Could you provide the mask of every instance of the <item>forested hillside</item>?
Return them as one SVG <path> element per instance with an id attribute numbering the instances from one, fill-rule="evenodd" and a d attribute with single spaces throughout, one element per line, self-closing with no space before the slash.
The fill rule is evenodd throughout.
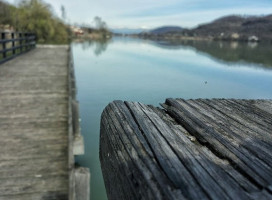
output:
<path id="1" fill-rule="evenodd" d="M 198 27 L 190 29 L 177 29 L 161 28 L 153 29 L 156 31 L 144 32 L 137 35 L 138 37 L 154 39 L 180 40 L 185 39 L 199 40 L 208 39 L 234 41 L 247 41 L 251 40 L 260 41 L 272 41 L 272 15 L 262 16 L 246 16 L 232 15 L 217 19 L 210 23 L 199 25 Z"/>
<path id="2" fill-rule="evenodd" d="M 188 31 L 189 34 L 192 35 L 208 37 L 208 36 L 213 37 L 219 39 L 232 39 L 247 40 L 251 36 L 256 36 L 262 40 L 272 39 L 272 15 L 264 16 L 256 17 L 258 16 L 244 16 L 246 17 L 235 15 L 223 17 L 216 20 L 212 22 L 207 24 L 201 25 L 194 29 Z"/>

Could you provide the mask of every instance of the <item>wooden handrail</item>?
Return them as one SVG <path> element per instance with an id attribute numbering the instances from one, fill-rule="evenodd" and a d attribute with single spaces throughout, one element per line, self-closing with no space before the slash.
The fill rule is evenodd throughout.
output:
<path id="1" fill-rule="evenodd" d="M 32 49 L 35 48 L 36 44 L 36 38 L 35 34 L 31 33 L 11 32 L 0 32 L 0 64 L 1 64 L 15 57 Z"/>

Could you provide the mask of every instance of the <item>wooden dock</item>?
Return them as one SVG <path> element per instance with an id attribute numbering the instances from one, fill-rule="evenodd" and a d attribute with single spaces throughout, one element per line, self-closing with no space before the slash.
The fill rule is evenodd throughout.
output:
<path id="1" fill-rule="evenodd" d="M 0 143 L 0 200 L 61 200 L 74 199 L 74 186 L 75 178 L 71 175 L 74 171 L 73 154 L 73 126 L 72 122 L 73 112 L 72 85 L 74 84 L 70 75 L 70 58 L 68 46 L 40 46 L 35 49 L 4 64 L 0 65 L 0 134 L 1 138 Z"/>
<path id="2" fill-rule="evenodd" d="M 192 199 L 246 199 L 267 200 L 272 198 L 272 100 L 266 100 L 202 99 L 195 100 L 168 99 L 162 105 L 164 109 L 133 102 L 114 101 L 104 109 L 101 119 L 100 154 L 103 175 L 109 199 L 167 199 L 171 200 Z"/>

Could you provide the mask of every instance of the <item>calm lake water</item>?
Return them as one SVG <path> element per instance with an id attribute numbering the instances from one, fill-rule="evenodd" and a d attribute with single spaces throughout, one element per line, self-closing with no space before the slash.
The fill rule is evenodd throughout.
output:
<path id="1" fill-rule="evenodd" d="M 177 43 L 161 42 L 124 38 L 113 38 L 110 42 L 106 43 L 84 42 L 74 42 L 72 46 L 73 51 L 78 92 L 77 97 L 80 103 L 81 125 L 82 131 L 85 141 L 85 155 L 77 157 L 77 161 L 83 166 L 89 167 L 91 172 L 91 200 L 100 200 L 107 199 L 100 167 L 99 156 L 99 140 L 100 118 L 103 108 L 110 102 L 114 100 L 120 100 L 139 101 L 146 104 L 152 104 L 157 106 L 165 101 L 167 97 L 192 98 L 233 98 L 258 99 L 267 98 L 272 99 L 272 44 L 237 43 L 186 41 Z"/>

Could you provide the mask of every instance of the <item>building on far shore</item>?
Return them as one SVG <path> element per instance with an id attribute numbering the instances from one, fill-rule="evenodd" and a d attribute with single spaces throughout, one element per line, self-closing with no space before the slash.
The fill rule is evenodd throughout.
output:
<path id="1" fill-rule="evenodd" d="M 258 42 L 259 40 L 259 38 L 257 36 L 253 35 L 254 36 L 249 36 L 248 39 L 249 42 Z"/>
<path id="2" fill-rule="evenodd" d="M 81 28 L 74 26 L 70 26 L 70 28 L 73 34 L 77 36 L 85 34 L 84 33 L 84 32 Z"/>

